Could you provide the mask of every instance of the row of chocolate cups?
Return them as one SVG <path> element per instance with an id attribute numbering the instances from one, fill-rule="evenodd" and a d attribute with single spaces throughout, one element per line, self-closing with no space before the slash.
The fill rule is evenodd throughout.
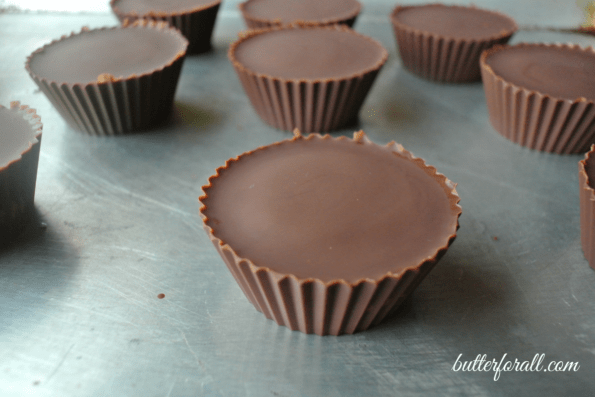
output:
<path id="1" fill-rule="evenodd" d="M 173 98 L 185 54 L 210 49 L 210 39 L 219 3 L 207 2 L 179 1 L 156 10 L 140 1 L 111 1 L 112 8 L 122 22 L 122 27 L 91 30 L 86 29 L 54 41 L 32 53 L 26 61 L 26 70 L 71 127 L 95 135 L 113 135 L 150 128 L 165 119 L 172 107 Z M 388 56 L 385 49 L 375 40 L 365 38 L 379 55 L 372 59 L 372 66 L 364 68 L 361 75 L 354 73 L 334 79 L 330 77 L 320 84 L 320 78 L 315 73 L 310 81 L 298 80 L 297 86 L 310 85 L 305 89 L 298 87 L 292 90 L 295 80 L 281 82 L 277 76 L 264 76 L 260 73 L 251 71 L 232 60 L 255 108 L 264 120 L 277 127 L 290 130 L 295 127 L 303 128 L 304 132 L 333 130 L 341 127 L 357 113 L 376 75 Z M 343 7 L 344 11 L 337 14 L 307 13 L 309 8 L 318 9 L 307 2 L 298 4 L 297 16 L 305 18 L 304 24 L 315 26 L 303 29 L 315 30 L 320 24 L 337 22 L 353 23 L 361 7 L 356 1 L 336 3 Z M 259 11 L 257 1 L 249 1 L 241 6 L 248 25 L 265 25 Z M 363 36 L 339 26 L 334 28 L 350 40 L 362 41 Z M 293 109 L 305 109 L 303 114 L 278 117 L 294 104 Z M 209 31 L 197 36 L 198 28 L 204 18 L 208 18 Z M 250 90 L 250 81 L 253 77 L 265 79 L 255 85 L 268 88 Z M 64 68 L 66 52 L 76 53 L 77 57 Z M 81 44 L 89 41 L 95 44 L 92 52 Z M 294 91 L 296 98 L 287 99 L 287 91 Z M 153 59 L 148 64 L 143 57 L 148 57 L 148 47 Z M 282 23 L 273 18 L 268 25 L 275 26 Z M 308 101 L 309 108 L 299 107 L 300 103 Z M 353 59 L 343 56 L 345 62 L 353 64 Z M 330 6 L 325 3 L 317 7 L 326 10 Z M 280 87 L 281 92 L 274 89 L 288 83 L 290 88 Z M 312 122 L 302 122 L 303 117 L 310 118 Z M 248 34 L 238 42 L 247 41 Z M 272 27 L 273 34 L 280 28 Z M 170 37 L 165 43 L 165 34 Z M 260 96 L 250 95 L 259 92 Z"/>
<path id="2" fill-rule="evenodd" d="M 150 127 L 165 117 L 173 99 L 170 95 L 164 95 L 159 90 L 174 92 L 182 60 L 172 68 L 163 67 L 163 73 L 152 75 L 148 69 L 135 70 L 127 76 L 118 70 L 121 59 L 110 53 L 114 43 L 105 38 L 100 58 L 111 60 L 114 64 L 103 64 L 101 71 L 90 59 L 87 64 L 93 66 L 92 79 L 87 75 L 85 81 L 60 79 L 43 69 L 48 61 L 46 53 L 59 45 L 75 44 L 75 40 L 88 40 L 101 33 L 85 31 L 51 43 L 30 55 L 27 65 L 28 72 L 68 122 L 77 129 L 100 135 L 121 133 Z M 302 79 L 299 75 L 284 79 L 242 66 L 234 56 L 235 48 L 257 35 L 252 32 L 230 47 L 230 57 L 252 103 L 260 116 L 274 127 L 290 130 L 296 127 L 306 132 L 334 130 L 340 128 L 357 113 L 377 73 L 386 60 L 387 53 L 378 42 L 369 38 L 366 43 L 377 52 L 359 72 L 331 78 L 315 74 Z M 110 4 L 125 27 L 137 27 L 139 23 L 166 31 L 165 25 L 138 18 L 165 22 L 179 29 L 190 40 L 186 50 L 210 47 L 210 37 L 219 3 L 190 1 L 172 4 L 156 10 L 138 1 L 114 0 Z M 240 6 L 248 26 L 274 26 L 292 18 L 302 18 L 306 24 L 323 24 L 337 21 L 348 24 L 354 21 L 361 7 L 356 1 L 323 6 L 299 2 L 290 7 L 294 15 L 275 18 L 283 9 L 269 10 L 275 3 L 260 1 L 248 1 Z M 446 57 L 452 61 L 456 58 L 473 58 L 476 52 L 496 41 L 491 38 L 469 53 L 468 44 L 448 46 L 456 56 Z M 347 64 L 354 63 L 363 56 L 354 51 L 344 53 L 340 61 Z M 211 28 L 199 36 L 194 35 L 201 29 L 194 27 L 206 18 L 210 18 L 208 23 L 201 24 Z M 361 41 L 362 36 L 344 29 L 344 35 L 351 41 Z M 134 48 L 142 44 L 129 39 L 126 55 L 134 53 Z M 94 81 L 96 76 L 115 76 L 111 79 Z M 257 34 L 276 35 L 277 27 L 272 32 L 262 31 Z M 353 102 L 343 107 L 346 98 L 354 98 Z M 171 47 L 177 48 L 176 56 L 183 50 L 179 44 Z M 466 8 L 456 6 L 455 12 L 465 12 Z M 328 55 L 316 53 L 316 49 L 310 49 L 311 55 Z M 64 61 L 56 55 L 54 64 Z M 312 119 L 312 125 L 304 121 L 304 117 Z M 453 70 L 462 69 L 455 61 Z M 296 115 L 291 109 L 305 110 Z M 322 100 L 311 97 L 315 91 Z M 403 59 L 408 59 L 406 52 L 401 51 Z M 321 65 L 310 66 L 321 71 Z M 393 24 L 397 13 L 398 7 L 393 14 Z M 452 8 L 442 7 L 441 12 Z M 293 96 L 287 99 L 288 91 Z M 268 15 L 272 15 L 271 19 L 264 19 Z"/>
<path id="3" fill-rule="evenodd" d="M 403 65 L 412 72 L 424 78 L 439 82 L 460 83 L 483 79 L 490 121 L 498 132 L 511 141 L 533 149 L 556 153 L 585 153 L 595 140 L 595 113 L 592 93 L 594 84 L 589 72 L 595 65 L 595 52 L 590 48 L 567 45 L 521 43 L 511 47 L 505 44 L 518 29 L 514 20 L 503 14 L 474 7 L 450 6 L 432 4 L 420 6 L 397 6 L 390 15 Z M 283 54 L 295 56 L 292 60 L 303 66 L 305 62 L 297 60 L 300 51 L 310 67 L 313 62 L 320 74 L 314 76 L 299 74 L 281 76 L 279 68 L 272 70 L 262 65 L 245 65 L 236 55 L 239 48 L 258 36 L 281 36 L 284 27 L 271 30 L 258 30 L 249 33 L 230 47 L 229 56 L 256 111 L 263 120 L 274 127 L 287 130 L 298 128 L 305 132 L 321 132 L 342 128 L 356 114 L 382 65 L 378 55 L 369 57 L 369 63 L 356 74 L 348 77 L 335 76 L 331 80 L 324 74 L 328 68 L 317 59 L 317 48 L 288 47 Z M 345 57 L 341 61 L 348 64 L 358 57 L 357 52 L 346 50 Z M 260 51 L 273 57 L 273 50 L 263 46 Z M 350 108 L 342 106 L 346 97 L 352 99 Z M 369 38 L 369 47 L 383 47 Z"/>
<path id="4" fill-rule="evenodd" d="M 122 23 L 134 21 L 140 19 L 147 19 L 166 22 L 180 31 L 189 41 L 188 54 L 195 54 L 201 53 L 211 49 L 211 38 L 221 0 L 178 0 L 172 1 L 110 0 L 110 5 L 113 11 Z M 323 2 L 316 0 L 248 0 L 238 5 L 248 29 L 256 29 L 286 25 L 295 22 L 314 25 L 344 24 L 351 27 L 354 23 L 362 8 L 360 3 L 356 0 L 327 0 Z"/>
<path id="5" fill-rule="evenodd" d="M 198 44 L 183 37 L 177 29 L 170 27 L 169 20 L 135 19 L 133 14 L 118 15 L 124 20 L 121 27 L 90 30 L 86 29 L 54 41 L 33 52 L 27 59 L 26 68 L 32 78 L 71 127 L 95 135 L 112 135 L 151 128 L 166 118 L 172 108 L 173 98 L 183 61 L 189 47 L 206 46 L 205 42 Z M 308 97 L 300 98 L 295 104 L 297 109 L 300 101 L 309 101 L 311 112 L 305 111 L 303 117 L 312 115 L 313 125 L 309 127 L 292 117 L 288 120 L 274 116 L 267 118 L 265 113 L 287 108 L 288 101 L 279 104 L 277 99 L 287 99 L 281 92 L 263 93 L 259 99 L 250 94 L 253 104 L 266 121 L 279 128 L 291 129 L 300 126 L 306 133 L 314 130 L 325 131 L 340 128 L 347 120 L 347 116 L 357 113 L 378 71 L 387 58 L 387 52 L 374 40 L 366 38 L 365 43 L 372 46 L 380 56 L 374 59 L 370 70 L 364 70 L 363 76 L 340 76 L 335 80 L 330 78 L 319 85 L 320 79 L 313 79 L 311 89 L 296 89 L 295 94 L 307 91 L 311 94 L 315 92 L 323 99 Z M 249 95 L 249 80 L 257 74 L 233 62 Z M 337 27 L 324 28 L 337 31 L 348 39 L 362 41 L 363 36 L 348 29 Z M 280 86 L 276 76 L 270 76 L 262 83 L 271 89 Z M 68 68 L 63 67 L 67 53 L 76 53 L 77 57 L 69 61 Z M 272 33 L 282 28 L 271 28 Z M 270 108 L 261 106 L 265 101 Z M 152 50 L 139 51 L 139 47 Z M 303 28 L 310 31 L 317 28 Z M 247 36 L 238 42 L 246 41 Z M 89 42 L 93 48 L 89 51 Z M 292 97 L 289 102 L 296 102 Z"/>
<path id="6" fill-rule="evenodd" d="M 522 43 L 512 46 L 505 44 L 517 30 L 516 22 L 504 14 L 472 7 L 446 6 L 439 3 L 419 6 L 399 6 L 394 9 L 391 18 L 403 65 L 412 72 L 424 78 L 438 82 L 459 83 L 482 79 L 484 87 L 490 122 L 501 135 L 516 143 L 533 149 L 562 154 L 585 153 L 595 141 L 595 117 L 593 89 L 595 85 L 595 79 L 590 71 L 595 67 L 595 51 L 591 48 L 582 48 L 577 45 Z"/>
<path id="7" fill-rule="evenodd" d="M 583 49 L 577 46 L 530 44 L 503 46 L 517 29 L 515 22 L 506 15 L 473 7 L 433 5 L 419 6 L 397 6 L 391 16 L 401 58 L 406 68 L 427 79 L 445 82 L 467 82 L 483 78 L 490 120 L 497 131 L 510 140 L 535 149 L 558 153 L 585 152 L 593 141 L 595 133 L 595 113 L 588 89 L 568 93 L 548 92 L 550 76 L 544 76 L 539 85 L 530 86 L 539 75 L 515 76 L 509 80 L 512 61 L 521 51 L 530 55 L 526 63 L 531 66 L 533 54 L 546 51 L 549 58 L 581 58 L 575 65 L 583 65 L 584 70 L 595 64 L 595 54 L 592 49 Z M 361 50 L 372 49 L 365 56 L 344 45 L 340 58 L 332 61 L 354 66 L 346 73 L 328 74 L 329 56 L 318 47 L 307 43 L 305 37 L 322 27 L 301 25 L 290 27 L 285 26 L 250 31 L 229 47 L 229 57 L 255 110 L 264 121 L 277 128 L 288 130 L 299 128 L 304 132 L 323 132 L 342 128 L 356 116 L 376 76 L 387 59 L 387 52 L 378 42 L 346 28 L 333 27 L 342 34 L 325 34 L 334 39 L 329 46 L 338 46 L 343 39 L 353 44 L 364 42 L 366 46 L 357 46 Z M 93 65 L 96 75 L 86 81 L 65 81 L 38 68 L 48 60 L 36 60 L 63 41 L 75 42 L 74 35 L 50 44 L 32 54 L 26 65 L 30 74 L 71 126 L 92 134 L 107 135 L 149 128 L 165 118 L 171 107 L 184 53 L 190 47 L 210 45 L 210 31 L 206 42 L 197 45 L 194 37 L 186 47 L 180 42 L 172 46 L 177 52 L 167 55 L 173 58 L 155 70 L 130 68 L 127 75 L 123 74 L 119 64 L 122 60 L 112 54 L 103 58 L 112 60 L 100 70 Z M 237 52 L 255 42 L 288 35 L 286 29 L 303 29 L 289 40 L 290 45 L 275 49 L 284 51 L 302 68 L 309 67 L 314 73 L 305 75 L 298 70 L 287 75 L 288 62 L 279 67 L 280 60 L 265 46 L 258 50 L 269 53 L 269 64 L 244 64 Z M 168 30 L 166 24 L 138 19 L 131 26 L 157 27 L 164 32 Z M 124 15 L 118 8 L 119 2 L 112 2 L 126 29 L 136 14 L 131 11 Z M 108 54 L 114 44 L 106 39 L 106 46 L 100 50 Z M 201 14 L 215 5 L 210 4 L 190 14 Z M 128 55 L 140 44 L 130 40 Z M 492 60 L 503 57 L 509 62 L 499 62 L 499 67 L 494 66 Z M 86 31 L 79 34 L 88 37 L 99 33 Z M 144 15 L 163 17 L 163 13 L 153 12 Z M 100 75 L 114 78 L 94 81 Z M 544 71 L 545 64 L 537 65 L 537 71 Z M 300 46 L 290 44 L 301 38 Z M 567 85 L 578 79 L 573 75 Z M 558 69 L 555 80 L 562 78 Z M 167 20 L 175 26 L 176 18 Z M 54 63 L 63 62 L 58 56 Z M 347 9 L 352 17 L 355 11 Z M 185 23 L 180 29 L 188 30 Z"/>

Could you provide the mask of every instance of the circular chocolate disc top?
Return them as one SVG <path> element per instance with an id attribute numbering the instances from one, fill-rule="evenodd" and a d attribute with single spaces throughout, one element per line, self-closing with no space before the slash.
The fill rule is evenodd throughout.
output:
<path id="1" fill-rule="evenodd" d="M 578 47 L 533 45 L 519 45 L 514 46 L 500 47 L 489 52 L 485 59 L 485 63 L 490 67 L 495 75 L 510 83 L 526 89 L 536 91 L 554 97 L 574 101 L 580 98 L 584 98 L 593 101 L 595 96 L 595 52 Z"/>
<path id="2" fill-rule="evenodd" d="M 328 21 L 340 21 L 355 17 L 361 9 L 360 4 L 355 0 L 280 0 L 250 0 L 242 4 L 243 12 L 256 19 L 261 20 L 280 22 L 282 24 L 287 24 L 295 22 L 324 23 Z"/>
<path id="3" fill-rule="evenodd" d="M 402 24 L 421 31 L 427 32 L 441 36 L 462 39 L 474 39 L 479 40 L 497 36 L 509 34 L 517 29 L 516 25 L 513 20 L 501 14 L 473 7 L 449 6 L 438 4 L 429 4 L 418 6 L 404 7 L 397 13 L 393 15 L 394 19 Z"/>
<path id="4" fill-rule="evenodd" d="M 255 73 L 277 78 L 291 80 L 312 80 L 335 79 L 353 77 L 379 67 L 383 63 L 386 56 L 386 50 L 378 43 L 349 29 L 321 28 L 311 28 L 275 29 L 260 34 L 256 34 L 240 42 L 235 48 L 234 54 L 235 60 L 245 68 Z"/>
<path id="5" fill-rule="evenodd" d="M 41 50 L 32 54 L 29 65 L 31 72 L 41 78 L 59 83 L 78 84 L 88 84 L 97 82 L 100 75 L 107 76 L 112 76 L 119 79 L 151 73 L 173 62 L 185 49 L 185 39 L 175 31 L 168 29 L 162 29 L 139 26 L 132 27 L 86 30 L 52 43 Z"/>
<path id="6" fill-rule="evenodd" d="M 429 259 L 435 259 L 439 249 L 447 247 L 456 232 L 460 210 L 452 187 L 446 187 L 443 176 L 435 174 L 434 169 L 400 155 L 390 148 L 343 138 L 313 136 L 286 141 L 250 152 L 229 163 L 205 190 L 203 213 L 214 236 L 230 246 L 239 257 L 249 259 L 255 266 L 264 267 L 282 274 L 291 274 L 300 279 L 314 278 L 327 282 L 338 280 L 353 282 L 363 279 L 377 280 L 390 273 L 397 275 L 405 269 L 415 267 Z"/>
<path id="7" fill-rule="evenodd" d="M 118 7 L 119 11 L 126 14 L 135 14 L 141 16 L 150 14 L 167 13 L 173 14 L 193 11 L 193 10 L 214 4 L 220 2 L 217 0 L 118 0 L 113 3 Z"/>
<path id="8" fill-rule="evenodd" d="M 25 151 L 30 148 L 32 144 L 36 142 L 39 131 L 34 129 L 29 121 L 25 120 L 21 114 L 8 108 L 0 107 L 0 168 L 4 167 L 13 161 L 18 160 Z"/>

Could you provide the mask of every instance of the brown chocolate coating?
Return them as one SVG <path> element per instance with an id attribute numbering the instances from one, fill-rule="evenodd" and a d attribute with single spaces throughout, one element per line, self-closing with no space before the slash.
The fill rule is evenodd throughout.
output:
<path id="1" fill-rule="evenodd" d="M 445 186 L 417 164 L 397 154 L 387 147 L 328 138 L 324 139 L 300 139 L 287 141 L 252 152 L 229 164 L 212 183 L 202 200 L 207 225 L 212 228 L 213 235 L 231 247 L 239 257 L 250 259 L 254 265 L 267 268 L 282 274 L 291 274 L 300 279 L 314 278 L 327 282 L 338 280 L 353 282 L 363 279 L 379 279 L 389 273 L 398 274 L 407 268 L 418 266 L 426 260 L 434 258 L 439 248 L 446 247 L 456 230 L 459 211 L 447 195 Z"/>
<path id="2" fill-rule="evenodd" d="M 585 257 L 591 266 L 595 271 L 595 193 L 594 189 L 595 183 L 595 160 L 594 156 L 595 150 L 595 144 L 586 154 L 584 159 L 579 161 L 578 165 L 580 214 L 581 240 L 581 244 Z"/>
<path id="3" fill-rule="evenodd" d="M 354 17 L 359 11 L 361 7 L 359 3 L 355 0 L 327 0 L 323 1 L 317 0 L 250 0 L 242 4 L 242 11 L 247 14 L 252 18 L 270 21 L 277 21 L 283 24 L 291 23 L 296 21 L 309 22 L 339 21 Z"/>
<path id="4" fill-rule="evenodd" d="M 23 119 L 22 115 L 7 108 L 0 107 L 0 168 L 5 166 L 12 161 L 19 159 L 22 153 L 29 148 L 32 143 L 36 141 L 36 136 L 38 132 L 34 130 L 29 122 Z"/>
<path id="5" fill-rule="evenodd" d="M 253 72 L 283 79 L 304 79 L 315 80 L 344 78 L 359 74 L 378 66 L 384 60 L 386 51 L 379 45 L 365 37 L 346 29 L 290 29 L 274 30 L 253 36 L 239 43 L 235 49 L 234 55 L 236 60 L 244 67 Z"/>
<path id="6" fill-rule="evenodd" d="M 123 13 L 135 13 L 138 15 L 145 15 L 151 13 L 176 13 L 192 11 L 192 10 L 212 4 L 217 3 L 217 0 L 118 0 L 113 3 Z"/>
<path id="7" fill-rule="evenodd" d="M 39 117 L 34 110 L 17 102 L 12 102 L 9 110 L 0 105 L 0 247 L 8 243 L 21 234 L 27 227 L 34 215 L 34 199 L 39 155 L 42 133 L 42 125 Z"/>
<path id="8" fill-rule="evenodd" d="M 594 159 L 587 159 L 589 160 L 584 162 L 584 168 L 587 176 L 586 183 L 591 189 L 595 189 L 595 163 Z"/>
<path id="9" fill-rule="evenodd" d="M 30 61 L 30 70 L 39 77 L 59 83 L 80 84 L 94 83 L 101 74 L 109 74 L 117 78 L 126 78 L 132 75 L 140 75 L 150 73 L 172 62 L 184 48 L 181 37 L 160 30 L 140 27 L 121 29 L 106 29 L 85 31 L 50 44 L 42 51 L 34 53 Z"/>
<path id="10" fill-rule="evenodd" d="M 510 32 L 516 30 L 516 24 L 509 18 L 503 15 L 489 11 L 472 7 L 457 7 L 447 6 L 440 4 L 429 4 L 427 5 L 405 7 L 392 17 L 397 21 L 415 29 L 446 37 L 470 39 L 484 39 L 503 34 L 503 32 Z"/>
<path id="11" fill-rule="evenodd" d="M 591 51 L 584 51 L 577 47 L 547 46 L 511 46 L 495 49 L 490 52 L 485 61 L 495 74 L 509 83 L 558 98 L 574 101 L 580 98 L 585 98 L 591 100 L 595 99 L 595 53 Z"/>

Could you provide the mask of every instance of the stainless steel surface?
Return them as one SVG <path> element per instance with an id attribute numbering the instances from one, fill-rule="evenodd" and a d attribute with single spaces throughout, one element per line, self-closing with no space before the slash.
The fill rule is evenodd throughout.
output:
<path id="1" fill-rule="evenodd" d="M 0 253 L 0 396 L 205 396 L 524 395 L 593 395 L 595 391 L 595 273 L 584 259 L 580 245 L 577 162 L 582 156 L 559 156 L 527 150 L 503 139 L 490 126 L 481 84 L 445 85 L 424 81 L 402 70 L 388 18 L 393 2 L 364 0 L 364 11 L 354 28 L 381 41 L 391 54 L 361 112 L 359 125 L 334 134 L 350 134 L 361 127 L 377 144 L 395 140 L 457 183 L 463 209 L 460 232 L 453 246 L 395 317 L 368 331 L 349 336 L 321 337 L 293 332 L 264 318 L 246 300 L 202 229 L 197 202 L 201 186 L 223 161 L 258 146 L 286 138 L 291 134 L 268 127 L 254 113 L 226 56 L 227 47 L 244 27 L 234 1 L 225 2 L 216 24 L 213 53 L 186 58 L 177 92 L 171 123 L 149 132 L 110 138 L 95 138 L 70 129 L 24 71 L 25 57 L 38 47 L 85 24 L 94 27 L 117 24 L 111 14 L 0 13 L 0 104 L 18 100 L 38 110 L 44 126 L 36 194 L 39 228 Z M 575 2 L 485 1 L 475 4 L 509 13 L 521 24 L 569 26 L 581 24 L 582 12 Z M 506 352 L 507 358 L 531 361 L 535 354 L 545 354 L 545 360 L 580 362 L 578 372 L 505 372 L 494 382 L 494 372 L 456 372 L 451 369 L 460 353 L 468 361 L 480 354 L 499 361 Z M 557 33 L 519 32 L 512 41 L 559 41 L 593 45 L 595 38 Z"/>

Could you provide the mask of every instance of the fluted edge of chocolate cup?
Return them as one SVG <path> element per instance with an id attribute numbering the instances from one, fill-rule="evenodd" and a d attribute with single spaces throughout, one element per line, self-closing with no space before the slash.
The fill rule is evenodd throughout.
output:
<path id="1" fill-rule="evenodd" d="M 80 31 L 62 37 L 34 51 L 27 59 L 25 66 L 28 73 L 64 119 L 72 128 L 93 135 L 117 135 L 129 132 L 149 129 L 166 119 L 171 111 L 178 80 L 183 62 L 185 58 L 188 41 L 180 32 L 166 23 L 149 20 L 138 20 L 123 27 L 108 27 L 91 30 L 84 28 Z M 180 47 L 173 59 L 161 67 L 150 72 L 115 78 L 111 81 L 75 84 L 49 80 L 33 72 L 30 67 L 31 60 L 56 42 L 89 32 L 118 29 L 133 29 L 136 28 L 156 29 L 179 37 Z"/>
<path id="2" fill-rule="evenodd" d="M 513 46 L 505 45 L 496 46 L 484 52 L 481 57 L 480 62 L 483 82 L 490 122 L 496 131 L 509 140 L 526 147 L 537 150 L 559 154 L 583 153 L 589 150 L 590 145 L 595 142 L 595 109 L 594 102 L 585 98 L 578 98 L 574 101 L 559 98 L 540 92 L 524 88 L 509 82 L 498 76 L 488 64 L 487 59 L 493 53 L 511 48 L 528 47 L 543 47 L 566 48 L 577 51 L 590 51 L 595 57 L 595 52 L 591 47 L 583 48 L 577 45 L 561 44 L 548 44 L 520 43 Z"/>
<path id="3" fill-rule="evenodd" d="M 42 134 L 43 125 L 35 110 L 30 108 L 26 105 L 22 105 L 17 101 L 12 101 L 10 105 L 10 110 L 18 114 L 29 123 L 34 134 L 33 139 L 29 141 L 28 146 L 6 163 L 0 165 L 0 246 L 17 237 L 25 228 L 32 218 L 34 210 L 34 201 L 38 164 Z M 1 104 L 0 108 L 5 108 Z"/>
<path id="4" fill-rule="evenodd" d="M 474 7 L 474 9 L 501 16 L 511 21 L 516 28 L 509 30 L 505 30 L 498 34 L 490 37 L 479 39 L 454 38 L 420 30 L 397 21 L 396 16 L 400 11 L 425 5 L 412 5 L 404 6 L 400 5 L 393 9 L 390 18 L 401 59 L 405 68 L 416 75 L 429 80 L 448 83 L 461 83 L 479 81 L 481 78 L 479 60 L 483 51 L 496 45 L 507 43 L 518 28 L 515 21 L 507 15 L 495 11 Z M 471 7 L 437 4 L 426 4 L 451 8 L 468 9 Z"/>
<path id="5" fill-rule="evenodd" d="M 296 128 L 305 133 L 330 131 L 338 129 L 354 121 L 380 70 L 388 58 L 388 51 L 377 41 L 367 36 L 362 35 L 343 25 L 313 26 L 297 24 L 249 31 L 243 33 L 237 41 L 230 45 L 228 56 L 255 111 L 268 124 L 279 129 L 290 131 Z M 284 79 L 252 71 L 244 67 L 235 57 L 235 50 L 242 42 L 257 35 L 264 34 L 283 29 L 325 29 L 342 31 L 362 37 L 382 49 L 382 55 L 377 62 L 359 73 L 338 78 L 314 79 Z"/>
<path id="6" fill-rule="evenodd" d="M 590 175 L 587 171 L 587 163 L 591 163 L 595 160 L 594 156 L 595 152 L 595 145 L 592 145 L 589 152 L 585 153 L 585 159 L 578 161 L 579 191 L 580 211 L 581 245 L 586 259 L 591 267 L 595 270 L 595 191 L 588 182 L 594 181 L 595 175 Z"/>
<path id="7" fill-rule="evenodd" d="M 271 19 L 259 18 L 250 14 L 246 9 L 246 5 L 252 0 L 248 0 L 238 4 L 238 7 L 246 24 L 249 29 L 261 29 L 273 27 L 277 27 L 299 23 L 311 26 L 323 26 L 337 24 L 345 25 L 351 28 L 355 22 L 362 9 L 362 4 L 358 1 L 356 1 L 357 5 L 357 9 L 347 16 L 332 18 L 325 18 L 318 20 L 305 21 L 299 20 L 284 23 L 279 19 Z"/>
<path id="8" fill-rule="evenodd" d="M 117 4 L 119 0 L 110 0 L 111 9 L 120 21 L 122 23 L 135 21 L 139 19 L 148 19 L 156 21 L 162 21 L 167 23 L 180 31 L 189 41 L 187 52 L 190 55 L 203 53 L 209 51 L 212 47 L 211 39 L 219 8 L 222 0 L 216 0 L 209 3 L 193 7 L 185 11 L 175 12 L 160 12 L 156 11 L 150 12 L 140 15 L 134 12 L 128 13 L 121 11 Z"/>
<path id="9" fill-rule="evenodd" d="M 450 203 L 452 214 L 457 220 L 455 229 L 442 246 L 437 247 L 435 254 L 427 258 L 417 266 L 410 267 L 397 274 L 389 272 L 377 280 L 367 278 L 351 283 L 340 279 L 327 282 L 314 278 L 300 279 L 291 274 L 283 274 L 269 268 L 256 265 L 250 259 L 239 256 L 230 245 L 218 238 L 208 224 L 207 208 L 202 200 L 206 198 L 214 180 L 219 177 L 221 171 L 228 168 L 231 163 L 236 162 L 255 152 L 272 146 L 283 145 L 298 139 L 346 140 L 350 138 L 342 137 L 333 138 L 328 135 L 311 134 L 304 138 L 296 128 L 293 138 L 274 143 L 242 154 L 226 161 L 224 166 L 217 168 L 216 173 L 208 179 L 208 184 L 202 187 L 204 193 L 199 199 L 201 206 L 199 212 L 206 232 L 234 278 L 247 298 L 266 318 L 274 320 L 277 324 L 309 334 L 328 335 L 352 334 L 366 329 L 377 324 L 394 312 L 419 284 L 445 253 L 455 239 L 459 224 L 458 220 L 462 212 L 455 184 L 422 159 L 418 158 L 395 142 L 391 142 L 385 145 L 397 155 L 414 163 L 441 184 Z M 366 137 L 362 130 L 354 134 L 353 140 L 357 143 L 367 145 L 377 145 Z"/>

